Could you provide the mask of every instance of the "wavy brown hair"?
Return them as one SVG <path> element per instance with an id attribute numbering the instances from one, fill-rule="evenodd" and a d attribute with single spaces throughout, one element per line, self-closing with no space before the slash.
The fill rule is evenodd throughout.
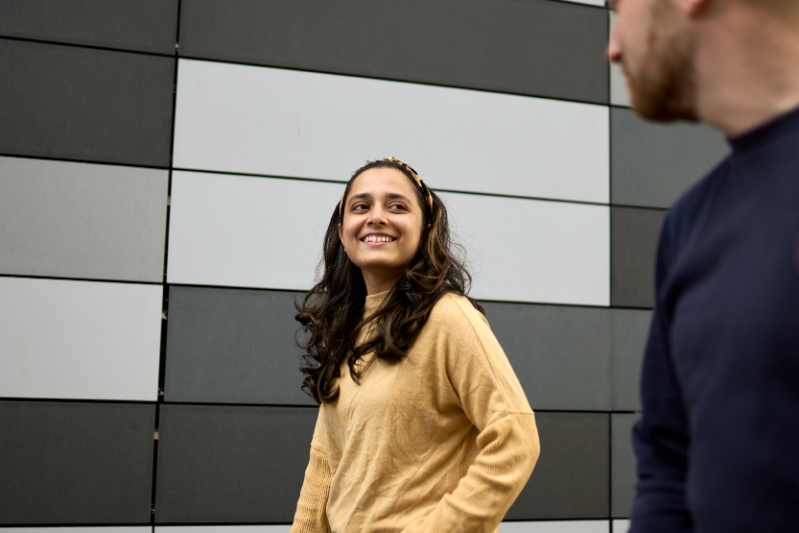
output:
<path id="1" fill-rule="evenodd" d="M 296 305 L 298 312 L 295 318 L 301 324 L 303 333 L 297 343 L 304 351 L 301 369 L 305 377 L 301 388 L 319 404 L 335 402 L 340 394 L 336 381 L 340 374 L 340 367 L 346 361 L 353 379 L 359 383 L 360 374 L 356 365 L 366 354 L 374 353 L 378 359 L 388 362 L 398 362 L 404 358 L 424 325 L 437 301 L 448 292 L 466 296 L 472 280 L 462 261 L 455 257 L 452 250 L 462 248 L 451 241 L 447 211 L 439 197 L 432 191 L 433 205 L 431 210 L 425 201 L 421 189 L 408 169 L 398 162 L 385 159 L 370 162 L 354 172 L 345 189 L 343 198 L 344 204 L 355 179 L 366 170 L 377 168 L 393 168 L 403 173 L 413 184 L 423 216 L 422 233 L 419 249 L 406 268 L 404 276 L 396 283 L 378 309 L 368 316 L 363 316 L 366 294 L 366 286 L 360 269 L 350 261 L 339 238 L 338 227 L 342 220 L 338 204 L 333 212 L 324 238 L 321 280 Z M 375 326 L 368 330 L 372 335 L 356 347 L 356 341 L 370 322 Z M 478 303 L 468 298 L 477 310 L 484 312 Z"/>

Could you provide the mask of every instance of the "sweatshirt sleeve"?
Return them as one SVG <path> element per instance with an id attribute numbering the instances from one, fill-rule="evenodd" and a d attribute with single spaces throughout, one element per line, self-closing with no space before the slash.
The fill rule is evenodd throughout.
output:
<path id="1" fill-rule="evenodd" d="M 638 484 L 631 517 L 631 533 L 676 533 L 693 531 L 691 517 L 686 504 L 686 480 L 688 461 L 688 426 L 681 394 L 671 359 L 668 311 L 661 293 L 667 274 L 670 250 L 667 218 L 659 244 L 656 268 L 656 304 L 643 361 L 641 388 L 643 415 L 634 428 L 632 438 L 637 460 Z"/>
<path id="2" fill-rule="evenodd" d="M 330 528 L 327 517 L 326 510 L 331 481 L 331 474 L 329 464 L 324 449 L 324 420 L 322 416 L 322 408 L 320 407 L 311 445 L 310 458 L 306 471 L 292 526 L 290 533 L 330 533 Z"/>
<path id="3" fill-rule="evenodd" d="M 440 377 L 443 386 L 451 386 L 459 398 L 463 411 L 478 430 L 477 443 L 479 451 L 475 460 L 452 493 L 445 495 L 425 519 L 411 524 L 403 533 L 464 532 L 493 532 L 528 481 L 539 454 L 539 440 L 534 416 L 518 380 L 507 358 L 483 317 L 464 298 L 449 304 L 453 311 L 439 321 L 442 338 L 439 343 L 446 356 L 445 375 Z"/>

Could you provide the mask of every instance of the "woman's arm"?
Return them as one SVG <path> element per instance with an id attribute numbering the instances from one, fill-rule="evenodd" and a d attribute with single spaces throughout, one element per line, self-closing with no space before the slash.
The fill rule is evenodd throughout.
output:
<path id="1" fill-rule="evenodd" d="M 296 510 L 291 533 L 315 533 L 330 532 L 326 511 L 331 479 L 331 474 L 324 448 L 324 424 L 321 407 L 320 407 L 311 446 L 310 457 Z"/>
<path id="2" fill-rule="evenodd" d="M 482 316 L 464 298 L 450 298 L 446 305 L 444 316 L 433 318 L 426 326 L 440 327 L 448 337 L 444 340 L 446 359 L 446 375 L 441 376 L 442 386 L 451 386 L 459 397 L 465 414 L 479 431 L 477 439 L 479 454 L 453 492 L 445 496 L 424 520 L 415 522 L 405 529 L 402 533 L 463 532 L 493 532 L 527 482 L 539 455 L 539 440 L 534 416 L 519 382 L 499 344 Z"/>

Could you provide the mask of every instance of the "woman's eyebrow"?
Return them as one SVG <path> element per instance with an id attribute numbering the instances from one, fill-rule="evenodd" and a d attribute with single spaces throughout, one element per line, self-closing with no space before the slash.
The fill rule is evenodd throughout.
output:
<path id="1" fill-rule="evenodd" d="M 348 200 L 347 204 L 349 204 L 356 200 L 368 199 L 372 199 L 372 194 L 367 192 L 366 193 L 362 193 L 355 195 L 354 195 Z"/>
<path id="2" fill-rule="evenodd" d="M 352 203 L 353 201 L 367 199 L 372 199 L 373 197 L 372 193 L 365 192 L 351 196 L 347 203 L 348 204 Z M 406 196 L 399 193 L 394 193 L 390 192 L 385 195 L 390 200 L 400 199 L 410 203 L 410 199 Z"/>
<path id="3" fill-rule="evenodd" d="M 392 199 L 399 199 L 403 200 L 410 203 L 410 199 L 403 195 L 398 193 L 387 193 L 387 198 Z"/>

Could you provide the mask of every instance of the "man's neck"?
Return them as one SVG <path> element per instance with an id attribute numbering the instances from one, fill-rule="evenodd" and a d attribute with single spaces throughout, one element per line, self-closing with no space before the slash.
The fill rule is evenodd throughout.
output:
<path id="1" fill-rule="evenodd" d="M 799 106 L 799 24 L 794 28 L 786 28 L 787 23 L 774 23 L 761 14 L 754 16 L 748 11 L 728 12 L 707 27 L 697 51 L 697 111 L 703 121 L 725 133 L 729 137 L 739 136 Z"/>

